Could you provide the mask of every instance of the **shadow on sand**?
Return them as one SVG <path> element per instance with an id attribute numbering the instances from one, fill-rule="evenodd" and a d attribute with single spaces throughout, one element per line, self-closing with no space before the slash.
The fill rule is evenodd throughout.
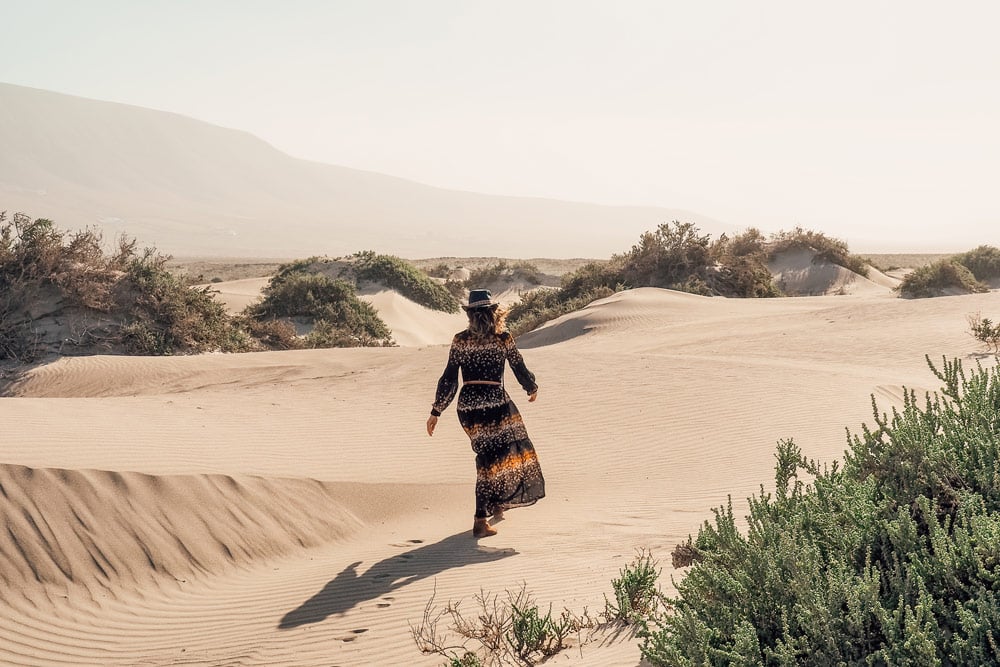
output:
<path id="1" fill-rule="evenodd" d="M 464 531 L 433 544 L 418 547 L 375 563 L 362 574 L 357 573 L 363 561 L 354 562 L 339 573 L 317 593 L 283 617 L 278 625 L 278 629 L 288 629 L 322 621 L 334 614 L 342 614 L 365 601 L 382 598 L 407 585 L 449 569 L 499 560 L 517 554 L 515 549 L 499 549 L 481 546 L 470 536 L 469 531 Z M 382 601 L 383 606 L 389 606 L 389 601 Z"/>

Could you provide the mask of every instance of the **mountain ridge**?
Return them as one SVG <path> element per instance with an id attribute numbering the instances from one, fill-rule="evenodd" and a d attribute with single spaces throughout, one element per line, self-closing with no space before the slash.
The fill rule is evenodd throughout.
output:
<path id="1" fill-rule="evenodd" d="M 643 206 L 610 206 L 535 197 L 503 196 L 440 188 L 389 175 L 295 158 L 248 132 L 204 122 L 180 114 L 0 83 L 0 210 L 50 218 L 68 230 L 92 226 L 111 236 L 124 233 L 172 255 L 233 257 L 337 255 L 368 248 L 403 256 L 478 255 L 576 257 L 605 257 L 628 248 L 642 232 L 674 219 L 694 222 L 706 232 L 718 234 L 734 227 L 687 211 Z"/>

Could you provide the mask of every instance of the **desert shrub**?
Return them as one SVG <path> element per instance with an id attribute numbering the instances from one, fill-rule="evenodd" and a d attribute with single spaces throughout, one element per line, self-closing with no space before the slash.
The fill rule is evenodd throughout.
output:
<path id="1" fill-rule="evenodd" d="M 97 344 L 104 353 L 169 354 L 214 350 L 241 351 L 258 347 L 256 341 L 228 317 L 223 306 L 205 290 L 192 290 L 164 268 L 169 257 L 150 249 L 138 252 L 134 240 L 122 236 L 109 253 L 104 252 L 101 234 L 89 228 L 71 234 L 57 228 L 49 219 L 32 219 L 21 213 L 8 217 L 0 213 L 0 358 L 26 364 L 47 352 L 87 353 Z M 57 317 L 86 322 L 82 332 L 74 337 L 51 342 L 35 331 L 36 319 Z"/>
<path id="2" fill-rule="evenodd" d="M 661 224 L 655 231 L 642 233 L 638 243 L 622 256 L 621 282 L 634 286 L 648 286 L 678 289 L 693 276 L 703 277 L 705 271 L 710 264 L 709 235 L 702 235 L 694 224 L 675 222 L 668 224 Z"/>
<path id="3" fill-rule="evenodd" d="M 309 347 L 374 346 L 391 344 L 391 332 L 374 307 L 358 298 L 354 285 L 344 280 L 331 278 L 325 274 L 310 272 L 307 268 L 311 263 L 295 262 L 275 275 L 263 292 L 263 299 L 246 310 L 245 315 L 256 320 L 280 318 L 304 318 L 313 321 L 314 331 L 302 342 Z"/>
<path id="4" fill-rule="evenodd" d="M 707 270 L 706 285 L 711 285 L 710 290 L 714 293 L 743 298 L 760 298 L 781 296 L 781 291 L 775 284 L 771 273 L 767 266 L 769 254 L 766 238 L 757 228 L 752 228 L 731 237 L 723 234 L 709 246 L 709 252 L 712 264 Z"/>
<path id="5" fill-rule="evenodd" d="M 262 301 L 251 308 L 257 317 L 304 317 L 318 319 L 328 315 L 331 304 L 356 297 L 356 291 L 353 285 L 345 281 L 331 278 L 323 273 L 299 272 L 279 274 L 272 278 L 264 289 Z"/>
<path id="6" fill-rule="evenodd" d="M 214 299 L 209 288 L 193 289 L 164 267 L 169 257 L 148 249 L 129 262 L 122 277 L 116 285 L 115 300 L 119 307 L 115 310 L 128 312 L 127 323 L 123 329 L 126 351 L 133 354 L 154 355 L 220 350 L 227 353 L 254 350 L 254 342 L 246 331 L 239 328 L 226 312 L 224 305 Z"/>
<path id="7" fill-rule="evenodd" d="M 591 290 L 567 299 L 565 293 L 560 290 L 534 290 L 526 294 L 511 308 L 507 318 L 508 329 L 515 337 L 532 330 L 562 315 L 582 309 L 597 299 L 612 295 L 615 291 L 606 287 L 596 287 Z"/>
<path id="8" fill-rule="evenodd" d="M 985 282 L 1000 278 L 1000 248 L 986 245 L 982 245 L 972 250 L 956 255 L 951 259 L 968 269 L 978 281 Z"/>
<path id="9" fill-rule="evenodd" d="M 968 317 L 968 321 L 971 335 L 977 340 L 987 345 L 986 347 L 996 353 L 1000 352 L 1000 323 L 995 324 L 988 318 L 983 318 L 979 312 Z"/>
<path id="10" fill-rule="evenodd" d="M 467 296 L 468 288 L 466 285 L 465 281 L 447 279 L 442 286 L 460 303 Z"/>
<path id="11" fill-rule="evenodd" d="M 476 605 L 471 618 L 463 611 L 461 602 L 449 603 L 439 610 L 434 605 L 434 595 L 428 600 L 420 626 L 411 626 L 411 635 L 421 653 L 440 655 L 448 659 L 448 665 L 461 666 L 488 665 L 533 665 L 555 655 L 567 647 L 566 641 L 572 633 L 579 637 L 582 630 L 595 627 L 595 623 L 586 610 L 580 616 L 566 609 L 554 616 L 551 605 L 543 612 L 525 586 L 516 591 L 507 591 L 503 600 L 495 594 L 482 592 L 475 598 Z M 448 629 L 439 628 L 441 621 L 447 618 L 451 622 Z M 457 635 L 453 639 L 449 631 Z"/>
<path id="12" fill-rule="evenodd" d="M 861 256 L 850 253 L 846 242 L 830 237 L 822 233 L 797 227 L 790 231 L 783 231 L 772 235 L 769 244 L 769 251 L 772 258 L 779 253 L 794 249 L 807 249 L 815 253 L 817 259 L 821 259 L 848 269 L 863 276 L 867 277 L 869 272 L 868 264 Z"/>
<path id="13" fill-rule="evenodd" d="M 946 258 L 915 269 L 907 274 L 896 289 L 904 296 L 915 298 L 924 298 L 940 296 L 951 290 L 957 290 L 967 292 L 984 292 L 989 290 L 988 286 L 978 281 L 970 269 L 951 258 Z"/>
<path id="14" fill-rule="evenodd" d="M 448 277 L 452 271 L 451 267 L 447 263 L 441 262 L 424 270 L 427 275 L 431 277 L 444 279 Z"/>
<path id="15" fill-rule="evenodd" d="M 593 293 L 605 290 L 620 291 L 628 287 L 623 281 L 622 256 L 615 256 L 609 261 L 604 262 L 600 261 L 590 262 L 562 277 L 560 286 L 561 296 L 564 300 L 577 299 Z"/>
<path id="16" fill-rule="evenodd" d="M 432 280 L 427 275 L 408 262 L 394 256 L 376 254 L 370 251 L 356 253 L 353 257 L 355 264 L 354 270 L 358 283 L 371 282 L 380 283 L 395 290 L 412 301 L 432 309 L 450 313 L 459 312 L 460 303 L 447 288 Z"/>
<path id="17" fill-rule="evenodd" d="M 465 282 L 465 287 L 474 289 L 499 283 L 506 283 L 525 282 L 532 285 L 540 285 L 542 281 L 540 273 L 536 265 L 526 261 L 510 261 L 502 259 L 496 262 L 471 270 L 469 278 Z"/>
<path id="18" fill-rule="evenodd" d="M 654 232 L 645 232 L 629 252 L 614 255 L 609 261 L 588 263 L 564 277 L 558 290 L 537 290 L 527 293 L 512 309 L 507 323 L 515 335 L 529 331 L 549 320 L 584 307 L 595 300 L 625 289 L 644 287 L 663 287 L 706 296 L 722 295 L 736 297 L 772 297 L 780 294 L 766 265 L 763 236 L 754 228 L 731 238 L 724 235 L 713 243 L 692 224 L 676 222 L 659 226 Z"/>
<path id="19" fill-rule="evenodd" d="M 731 505 L 719 508 L 685 546 L 694 561 L 667 613 L 653 614 L 642 631 L 642 653 L 654 665 L 755 665 L 774 664 L 975 665 L 997 663 L 1000 624 L 1000 448 L 1000 369 L 979 367 L 967 373 L 960 362 L 944 360 L 939 369 L 927 359 L 932 372 L 944 384 L 939 392 L 919 401 L 913 391 L 906 391 L 902 408 L 881 414 L 872 398 L 874 426 L 849 435 L 844 461 L 825 468 L 805 458 L 792 440 L 778 443 L 774 495 L 764 492 L 750 499 L 746 533 L 740 533 Z"/>
<path id="20" fill-rule="evenodd" d="M 268 350 L 281 350 L 298 349 L 304 347 L 304 341 L 298 337 L 296 329 L 293 323 L 286 319 L 262 317 L 258 319 L 248 316 L 245 312 L 234 317 L 234 323 L 249 334 L 254 340 L 258 341 L 261 347 Z"/>
<path id="21" fill-rule="evenodd" d="M 605 596 L 605 609 L 604 616 L 610 621 L 630 624 L 648 617 L 656 612 L 663 597 L 657 584 L 660 573 L 657 562 L 648 551 L 641 550 L 634 559 L 619 570 L 619 577 L 611 581 L 614 597 L 613 602 Z"/>

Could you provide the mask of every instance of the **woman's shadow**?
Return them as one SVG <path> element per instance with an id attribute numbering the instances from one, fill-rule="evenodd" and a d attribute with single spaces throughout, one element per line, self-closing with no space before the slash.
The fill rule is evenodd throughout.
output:
<path id="1" fill-rule="evenodd" d="M 363 561 L 354 562 L 339 573 L 318 592 L 297 608 L 285 614 L 278 626 L 279 629 L 289 629 L 307 624 L 321 622 L 333 614 L 342 614 L 363 602 L 383 597 L 400 588 L 448 569 L 499 560 L 517 554 L 515 549 L 498 549 L 480 546 L 471 537 L 468 530 L 432 544 L 418 547 L 375 563 L 362 574 L 357 572 Z"/>

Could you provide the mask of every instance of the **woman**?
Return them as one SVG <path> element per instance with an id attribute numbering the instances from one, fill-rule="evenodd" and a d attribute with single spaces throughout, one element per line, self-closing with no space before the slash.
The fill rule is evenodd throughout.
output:
<path id="1" fill-rule="evenodd" d="M 497 531 L 486 520 L 492 514 L 494 521 L 502 518 L 505 509 L 530 505 L 544 497 L 544 481 L 535 451 L 519 413 L 503 386 L 504 364 L 509 364 L 516 378 L 532 402 L 536 400 L 538 388 L 533 374 L 527 369 L 511 334 L 504 329 L 504 318 L 488 289 L 470 290 L 468 305 L 463 305 L 470 322 L 467 329 L 454 336 L 447 365 L 439 381 L 427 428 L 428 434 L 432 436 L 439 417 L 455 397 L 458 387 L 460 368 L 463 382 L 458 398 L 457 412 L 460 423 L 470 438 L 472 448 L 476 455 L 477 478 L 475 490 L 476 502 L 473 533 L 476 538 L 495 535 Z"/>

